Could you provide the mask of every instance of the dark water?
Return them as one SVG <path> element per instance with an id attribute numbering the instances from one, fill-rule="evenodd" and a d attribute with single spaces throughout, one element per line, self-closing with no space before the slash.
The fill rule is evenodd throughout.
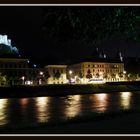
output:
<path id="1" fill-rule="evenodd" d="M 71 117 L 75 117 L 78 115 L 83 115 L 83 116 L 91 113 L 92 112 L 102 112 L 115 111 L 121 109 L 139 109 L 140 107 L 140 92 L 122 92 L 118 93 L 108 93 L 110 94 L 104 93 L 99 94 L 81 95 L 72 95 L 60 97 L 38 97 L 32 98 L 10 99 L 0 99 L 0 125 L 3 126 L 7 125 L 30 124 L 47 122 L 54 121 L 64 120 Z"/>

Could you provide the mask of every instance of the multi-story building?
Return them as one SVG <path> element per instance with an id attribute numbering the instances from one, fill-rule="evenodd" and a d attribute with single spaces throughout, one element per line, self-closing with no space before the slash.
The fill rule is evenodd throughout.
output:
<path id="1" fill-rule="evenodd" d="M 66 73 L 66 69 L 67 65 L 48 65 L 44 67 L 44 72 L 45 72 L 47 77 L 46 77 L 48 85 L 49 84 L 64 84 L 68 82 L 67 80 Z"/>
<path id="2" fill-rule="evenodd" d="M 42 73 L 44 69 L 32 67 L 28 66 L 31 64 L 29 64 L 29 60 L 28 59 L 14 58 L 0 58 L 0 74 L 6 76 L 7 82 L 9 84 L 15 85 L 16 84 L 32 84 L 37 85 L 45 83 L 43 82 L 45 81 L 43 76 L 45 76 Z"/>
<path id="3" fill-rule="evenodd" d="M 67 74 L 70 80 L 74 81 L 76 83 L 88 83 L 96 81 L 119 81 L 124 80 L 124 76 L 123 75 L 125 71 L 124 70 L 124 64 L 121 62 L 111 62 L 107 61 L 109 62 L 82 62 L 75 64 L 69 65 L 67 70 Z"/>

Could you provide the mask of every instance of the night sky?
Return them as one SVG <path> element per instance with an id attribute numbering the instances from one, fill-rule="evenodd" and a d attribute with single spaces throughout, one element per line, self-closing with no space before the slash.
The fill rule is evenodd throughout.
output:
<path id="1" fill-rule="evenodd" d="M 94 49 L 98 47 L 104 50 L 105 53 L 111 57 L 114 57 L 117 51 L 122 51 L 123 56 L 140 57 L 140 7 L 96 7 L 92 6 L 88 7 L 48 7 L 44 6 L 42 7 L 0 7 L 0 34 L 7 34 L 10 39 L 12 39 L 12 44 L 18 48 L 20 53 L 23 57 L 29 58 L 36 61 L 38 60 L 42 62 L 47 64 L 52 63 L 67 63 L 83 58 L 91 57 Z"/>

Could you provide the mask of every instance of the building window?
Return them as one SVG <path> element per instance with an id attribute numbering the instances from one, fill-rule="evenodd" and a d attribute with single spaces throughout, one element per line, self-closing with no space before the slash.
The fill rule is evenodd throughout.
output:
<path id="1" fill-rule="evenodd" d="M 90 67 L 90 65 L 87 66 Z"/>

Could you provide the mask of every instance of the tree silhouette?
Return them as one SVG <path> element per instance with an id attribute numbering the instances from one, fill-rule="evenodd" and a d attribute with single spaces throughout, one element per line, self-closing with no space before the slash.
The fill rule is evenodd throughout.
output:
<path id="1" fill-rule="evenodd" d="M 57 71 L 54 75 L 55 78 L 58 79 L 59 79 L 61 75 L 58 69 Z"/>
<path id="2" fill-rule="evenodd" d="M 88 69 L 86 77 L 87 79 L 91 79 L 92 77 L 92 75 L 90 69 Z"/>

